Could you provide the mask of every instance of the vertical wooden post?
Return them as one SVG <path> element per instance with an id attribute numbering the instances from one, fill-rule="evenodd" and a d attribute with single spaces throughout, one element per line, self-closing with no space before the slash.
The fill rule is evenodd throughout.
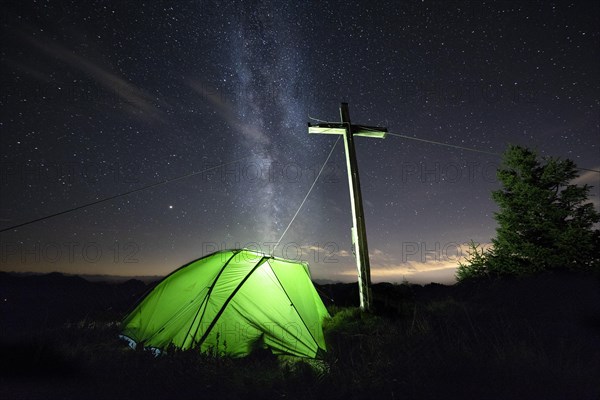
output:
<path id="1" fill-rule="evenodd" d="M 376 138 L 385 138 L 388 128 L 359 125 L 351 125 L 348 103 L 341 103 L 340 109 L 341 123 L 324 122 L 316 125 L 308 124 L 309 133 L 318 134 L 324 134 L 343 135 L 351 203 L 353 225 L 351 231 L 353 249 L 356 259 L 360 301 L 360 308 L 364 311 L 372 311 L 373 305 L 371 290 L 370 264 L 363 207 L 361 193 L 359 176 L 354 144 L 354 136 L 362 136 Z"/>
<path id="2" fill-rule="evenodd" d="M 353 221 L 352 234 L 352 238 L 358 273 L 358 279 L 360 302 L 360 308 L 365 311 L 372 311 L 372 303 L 370 269 L 370 265 L 362 199 L 360 187 L 360 182 L 354 144 L 353 132 L 347 103 L 341 103 L 340 110 L 341 120 L 345 127 L 344 142 L 349 186 Z"/>

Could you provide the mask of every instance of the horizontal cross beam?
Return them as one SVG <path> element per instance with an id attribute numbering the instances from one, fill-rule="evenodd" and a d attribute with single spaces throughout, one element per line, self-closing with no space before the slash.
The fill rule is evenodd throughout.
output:
<path id="1" fill-rule="evenodd" d="M 343 123 L 322 123 L 313 125 L 309 123 L 308 126 L 309 130 L 309 134 L 333 134 L 342 135 L 346 132 L 347 124 Z M 387 128 L 382 127 L 359 125 L 350 125 L 350 130 L 353 136 L 357 136 L 377 138 L 385 138 L 387 133 Z"/>

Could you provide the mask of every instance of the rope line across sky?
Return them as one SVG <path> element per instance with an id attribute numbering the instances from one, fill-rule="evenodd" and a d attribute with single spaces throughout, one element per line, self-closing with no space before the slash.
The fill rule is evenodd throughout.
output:
<path id="1" fill-rule="evenodd" d="M 253 156 L 253 154 L 205 169 L 155 183 L 123 193 L 98 200 L 56 213 L 35 219 L 6 228 L 1 229 L 0 233 L 10 231 L 28 225 L 89 207 L 101 203 L 109 201 L 135 193 L 177 181 L 204 173 L 228 165 L 235 163 Z M 409 136 L 390 132 L 386 134 L 404 139 L 413 140 L 425 143 L 443 146 L 468 151 L 492 155 L 501 157 L 500 153 L 493 152 L 462 146 Z M 331 149 L 329 154 L 299 207 L 277 243 L 276 247 L 278 246 L 291 225 L 313 189 L 331 156 L 339 140 L 339 136 Z M 578 170 L 600 173 L 600 170 L 577 167 Z M 315 118 L 309 116 L 310 119 L 324 123 L 334 123 Z"/>

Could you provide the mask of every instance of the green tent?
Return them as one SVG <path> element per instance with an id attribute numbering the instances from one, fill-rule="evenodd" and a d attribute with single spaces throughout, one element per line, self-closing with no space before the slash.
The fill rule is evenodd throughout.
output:
<path id="1" fill-rule="evenodd" d="M 282 259 L 245 249 L 220 251 L 196 260 L 176 270 L 165 278 L 145 296 L 132 312 L 124 318 L 122 337 L 132 344 L 159 351 L 172 347 L 180 349 L 197 349 L 201 351 L 236 357 L 245 356 L 256 348 L 269 348 L 274 354 L 318 358 L 326 349 L 321 323 L 328 313 L 311 281 L 307 263 Z"/>

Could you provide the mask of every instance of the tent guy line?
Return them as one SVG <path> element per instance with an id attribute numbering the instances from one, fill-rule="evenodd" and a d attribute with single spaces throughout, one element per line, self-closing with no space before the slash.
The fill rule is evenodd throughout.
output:
<path id="1" fill-rule="evenodd" d="M 418 138 L 400 134 L 389 132 L 386 134 L 406 139 L 419 141 L 432 144 L 440 145 L 452 148 L 480 153 L 497 156 L 501 156 L 501 154 L 499 153 L 476 149 L 467 147 L 440 142 L 435 141 L 431 140 Z"/>
<path id="2" fill-rule="evenodd" d="M 400 138 L 412 140 L 438 145 L 474 152 L 497 156 L 502 156 L 502 154 L 500 153 L 488 151 L 457 145 L 441 142 L 410 136 L 400 134 L 391 132 L 387 132 L 388 135 L 395 136 Z M 600 170 L 586 168 L 580 167 L 576 167 L 577 170 L 588 171 L 593 172 L 600 173 Z"/>
<path id="3" fill-rule="evenodd" d="M 129 195 L 138 192 L 180 180 L 200 174 L 240 161 L 253 156 L 255 154 L 250 154 L 250 155 L 228 162 L 201 170 L 158 182 L 139 188 L 91 202 L 69 209 L 56 213 L 42 217 L 22 223 L 6 228 L 0 230 L 1 233 L 22 227 L 31 224 L 82 209 L 87 207 L 105 202 Z"/>
<path id="4" fill-rule="evenodd" d="M 336 146 L 339 141 L 340 137 L 338 137 L 336 141 L 333 145 L 328 155 L 319 172 L 297 210 L 273 249 L 273 253 L 275 253 L 275 250 L 281 242 L 283 238 L 292 224 L 299 213 L 314 187 L 322 173 L 330 158 Z"/>

